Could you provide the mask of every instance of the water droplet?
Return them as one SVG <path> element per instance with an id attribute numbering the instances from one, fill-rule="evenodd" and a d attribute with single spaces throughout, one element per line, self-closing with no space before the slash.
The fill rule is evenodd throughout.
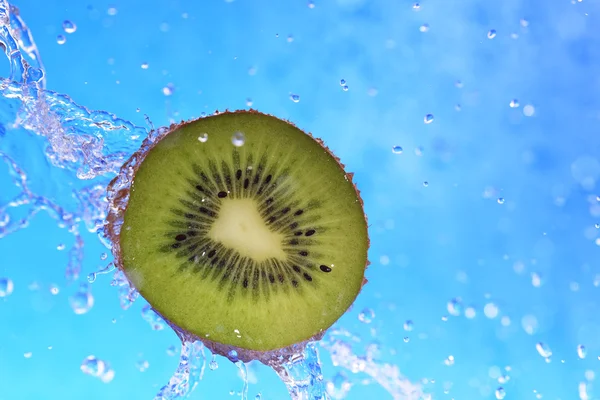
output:
<path id="1" fill-rule="evenodd" d="M 532 274 L 531 272 L 531 281 L 533 286 L 536 287 L 540 287 L 542 284 L 542 278 L 537 272 L 533 272 Z"/>
<path id="2" fill-rule="evenodd" d="M 373 310 L 368 308 L 365 308 L 359 313 L 358 318 L 361 322 L 368 324 L 372 322 L 372 321 L 375 316 L 375 314 Z"/>
<path id="3" fill-rule="evenodd" d="M 424 151 L 424 148 L 422 146 L 418 146 L 415 150 L 415 155 L 420 156 L 422 156 Z"/>
<path id="4" fill-rule="evenodd" d="M 484 307 L 484 313 L 489 319 L 493 319 L 497 317 L 499 312 L 499 310 L 496 304 L 492 303 L 487 303 Z"/>
<path id="5" fill-rule="evenodd" d="M 412 331 L 414 329 L 414 325 L 412 321 L 410 320 L 406 320 L 403 326 L 403 327 L 405 331 Z"/>
<path id="6" fill-rule="evenodd" d="M 261 393 L 259 393 L 255 396 L 255 400 L 261 400 L 262 396 Z"/>
<path id="7" fill-rule="evenodd" d="M 475 308 L 471 307 L 467 307 L 465 310 L 465 314 L 464 312 L 466 318 L 471 319 L 475 318 L 476 314 L 476 312 Z"/>
<path id="8" fill-rule="evenodd" d="M 504 399 L 506 395 L 505 390 L 501 387 L 499 387 L 495 392 L 496 399 L 500 400 Z"/>
<path id="9" fill-rule="evenodd" d="M 66 33 L 71 34 L 75 32 L 77 28 L 76 29 L 76 24 L 69 20 L 65 20 L 62 25 L 63 29 Z"/>
<path id="10" fill-rule="evenodd" d="M 520 21 L 520 25 L 525 28 L 529 26 L 529 21 L 524 18 L 521 18 Z"/>
<path id="11" fill-rule="evenodd" d="M 150 305 L 145 305 L 142 309 L 141 313 L 144 320 L 150 324 L 152 330 L 163 330 L 165 326 L 163 319 L 157 314 L 153 310 Z"/>
<path id="12" fill-rule="evenodd" d="M 232 142 L 234 146 L 239 147 L 243 146 L 245 143 L 245 136 L 243 132 L 238 131 L 234 133 L 232 137 Z"/>
<path id="13" fill-rule="evenodd" d="M 584 359 L 585 358 L 587 354 L 587 350 L 585 346 L 580 344 L 580 345 L 577 346 L 577 352 L 578 356 L 580 359 Z"/>
<path id="14" fill-rule="evenodd" d="M 407 343 L 411 340 L 410 339 L 409 337 L 404 337 L 404 339 L 403 339 L 405 343 Z"/>
<path id="15" fill-rule="evenodd" d="M 85 283 L 82 283 L 79 288 L 77 292 L 69 298 L 69 303 L 75 314 L 79 315 L 87 313 L 94 305 L 94 298 L 91 293 L 89 285 Z"/>
<path id="16" fill-rule="evenodd" d="M 213 354 L 212 358 L 209 364 L 209 369 L 214 371 L 214 370 L 218 369 L 218 363 L 216 359 L 216 355 Z"/>
<path id="17" fill-rule="evenodd" d="M 58 294 L 60 290 L 58 286 L 54 284 L 53 283 L 50 287 L 50 290 L 51 294 L 56 295 Z"/>
<path id="18" fill-rule="evenodd" d="M 492 39 L 496 37 L 496 33 L 497 34 L 495 29 L 491 29 L 487 34 L 488 39 Z"/>
<path id="19" fill-rule="evenodd" d="M 597 229 L 600 229 L 600 223 L 595 223 L 594 227 Z"/>
<path id="20" fill-rule="evenodd" d="M 429 31 L 429 26 L 428 24 L 424 24 L 420 26 L 419 30 L 424 33 Z"/>
<path id="21" fill-rule="evenodd" d="M 341 79 L 340 82 L 340 86 L 342 86 L 346 85 L 346 83 L 345 79 Z"/>
<path id="22" fill-rule="evenodd" d="M 433 122 L 434 118 L 435 117 L 431 114 L 427 114 L 424 118 L 424 122 L 425 124 L 429 124 Z"/>
<path id="23" fill-rule="evenodd" d="M 451 355 L 447 357 L 444 362 L 446 364 L 444 365 L 450 366 L 454 365 L 455 360 L 453 355 Z"/>
<path id="24" fill-rule="evenodd" d="M 25 352 L 24 355 L 24 357 L 29 359 L 30 358 L 32 357 L 32 352 Z"/>
<path id="25" fill-rule="evenodd" d="M 13 293 L 14 288 L 14 285 L 12 280 L 8 278 L 0 278 L 0 298 L 6 297 Z"/>
<path id="26" fill-rule="evenodd" d="M 61 251 L 65 249 L 66 248 L 65 244 L 61 243 L 57 245 L 57 250 Z"/>
<path id="27" fill-rule="evenodd" d="M 174 90 L 174 85 L 171 83 L 170 83 L 166 85 L 168 86 L 163 87 L 162 91 L 165 96 L 170 96 L 173 94 Z"/>
<path id="28" fill-rule="evenodd" d="M 428 181 L 424 181 L 423 184 L 424 187 L 428 187 L 429 185 Z"/>
<path id="29" fill-rule="evenodd" d="M 400 146 L 393 146 L 392 148 L 392 152 L 395 154 L 402 154 L 403 150 L 404 149 Z"/>
<path id="30" fill-rule="evenodd" d="M 343 87 L 342 85 L 342 90 L 344 91 L 348 91 L 349 89 L 348 85 L 344 85 Z"/>
<path id="31" fill-rule="evenodd" d="M 202 143 L 206 143 L 208 140 L 208 134 L 206 133 L 201 133 L 198 137 L 198 141 L 200 141 Z"/>
<path id="32" fill-rule="evenodd" d="M 499 204 L 503 204 L 505 203 L 505 199 L 501 197 L 497 199 L 497 203 Z"/>
<path id="33" fill-rule="evenodd" d="M 541 342 L 538 342 L 536 345 L 536 349 L 541 356 L 545 358 L 549 358 L 552 356 L 552 352 L 548 345 L 545 344 Z"/>
<path id="34" fill-rule="evenodd" d="M 296 94 L 290 94 L 290 98 L 293 102 L 298 103 L 300 100 L 300 96 Z"/>
<path id="35" fill-rule="evenodd" d="M 247 98 L 246 101 L 246 106 L 251 107 L 253 104 L 253 102 L 251 98 Z"/>
<path id="36" fill-rule="evenodd" d="M 313 9 L 315 8 L 315 5 L 313 1 L 312 0 L 308 2 L 308 8 Z"/>
<path id="37" fill-rule="evenodd" d="M 462 302 L 462 300 L 458 298 L 454 298 L 447 303 L 447 309 L 450 314 L 454 316 L 459 316 L 462 312 L 463 307 Z"/>
<path id="38" fill-rule="evenodd" d="M 238 356 L 238 355 L 237 351 L 233 350 L 230 350 L 227 355 L 228 359 L 233 362 L 235 363 L 239 361 Z"/>
<path id="39" fill-rule="evenodd" d="M 172 345 L 168 347 L 166 351 L 168 356 L 175 356 L 177 353 L 177 348 L 173 345 Z"/>
<path id="40" fill-rule="evenodd" d="M 523 114 L 528 117 L 534 116 L 535 110 L 534 106 L 530 105 L 525 105 L 523 108 Z"/>
<path id="41" fill-rule="evenodd" d="M 66 38 L 65 36 L 61 34 L 62 35 L 58 35 L 56 40 L 59 45 L 62 45 L 66 43 Z"/>
<path id="42" fill-rule="evenodd" d="M 84 374 L 99 378 L 105 383 L 109 383 L 114 377 L 114 372 L 107 363 L 103 361 L 98 359 L 94 356 L 88 356 L 82 363 L 80 367 L 81 370 Z"/>
<path id="43" fill-rule="evenodd" d="M 141 372 L 145 372 L 149 367 L 149 362 L 146 360 L 138 360 L 136 363 L 136 368 Z"/>
<path id="44" fill-rule="evenodd" d="M 147 69 L 149 68 L 149 63 L 145 62 L 144 61 L 141 65 L 141 68 L 146 70 Z"/>
<path id="45" fill-rule="evenodd" d="M 509 104 L 510 107 L 513 108 L 517 108 L 519 107 L 519 103 L 518 99 L 512 99 Z"/>
<path id="46" fill-rule="evenodd" d="M 419 3 L 414 3 L 412 8 L 414 9 L 412 10 L 419 11 L 421 6 L 420 5 Z"/>
<path id="47" fill-rule="evenodd" d="M 461 80 L 457 80 L 456 82 L 455 80 L 455 87 L 460 88 L 458 89 L 463 88 L 464 85 L 462 81 Z"/>
<path id="48" fill-rule="evenodd" d="M 108 8 L 107 13 L 108 15 L 112 16 L 116 15 L 118 11 L 116 7 L 112 6 Z"/>

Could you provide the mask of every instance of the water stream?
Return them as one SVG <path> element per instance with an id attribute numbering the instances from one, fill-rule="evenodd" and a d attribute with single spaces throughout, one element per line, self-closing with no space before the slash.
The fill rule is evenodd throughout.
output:
<path id="1" fill-rule="evenodd" d="M 96 233 L 107 249 L 115 250 L 104 228 L 106 219 L 118 214 L 117 209 L 125 204 L 134 166 L 139 160 L 135 158 L 124 164 L 129 157 L 140 149 L 144 149 L 165 134 L 166 128 L 152 129 L 141 127 L 105 111 L 92 111 L 75 103 L 69 96 L 45 90 L 46 71 L 32 35 L 18 11 L 5 0 L 0 0 L 0 41 L 10 64 L 10 76 L 0 82 L 0 159 L 7 165 L 13 184 L 9 191 L 10 199 L 3 204 L 0 198 L 0 238 L 27 227 L 37 213 L 46 212 L 75 237 L 74 245 L 69 249 L 69 259 L 64 278 L 71 283 L 80 279 L 84 242 L 79 232 L 82 227 Z M 324 379 L 319 358 L 319 349 L 329 356 L 335 366 L 354 374 L 365 374 L 384 388 L 394 400 L 427 398 L 419 386 L 408 381 L 395 366 L 376 362 L 367 355 L 357 356 L 350 346 L 351 334 L 339 329 L 332 329 L 321 341 L 308 343 L 304 350 L 266 362 L 283 379 L 293 400 L 341 399 L 346 395 Z M 179 365 L 170 380 L 157 393 L 155 400 L 177 399 L 189 395 L 203 377 L 208 349 L 200 342 L 181 335 L 182 347 Z M 97 275 L 113 273 L 112 285 L 118 287 L 122 309 L 127 309 L 139 297 L 124 275 L 107 260 L 105 269 L 87 277 L 90 283 L 95 281 Z M 42 180 L 56 172 L 66 182 L 75 182 L 73 190 L 66 196 L 51 196 L 52 187 L 36 185 L 35 177 Z M 242 361 L 235 361 L 245 381 L 241 394 L 242 399 L 248 399 L 247 369 Z M 144 315 L 151 324 L 161 324 L 160 317 Z M 38 158 L 49 161 L 36 166 L 30 160 Z M 90 300 L 82 292 L 79 306 Z M 114 179 L 113 184 L 107 195 L 107 185 Z M 113 227 L 119 228 L 119 222 L 112 220 Z M 53 182 L 60 186 L 63 182 Z"/>

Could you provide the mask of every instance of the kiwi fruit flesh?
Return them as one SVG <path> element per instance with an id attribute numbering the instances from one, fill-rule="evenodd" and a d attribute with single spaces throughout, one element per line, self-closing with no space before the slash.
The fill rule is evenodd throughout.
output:
<path id="1" fill-rule="evenodd" d="M 357 296 L 363 284 L 369 243 L 366 218 L 359 193 L 337 158 L 319 141 L 288 122 L 253 110 L 221 113 L 171 127 L 170 132 L 155 143 L 136 166 L 119 236 L 118 264 L 139 292 L 162 317 L 175 327 L 200 339 L 244 350 L 263 352 L 285 348 L 320 335 L 345 313 Z"/>

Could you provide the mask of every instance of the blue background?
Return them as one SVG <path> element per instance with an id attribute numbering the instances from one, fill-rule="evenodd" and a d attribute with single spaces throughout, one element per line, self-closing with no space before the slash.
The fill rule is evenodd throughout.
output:
<path id="1" fill-rule="evenodd" d="M 218 110 L 253 107 L 291 121 L 325 141 L 355 175 L 369 217 L 371 240 L 369 281 L 354 306 L 338 324 L 361 339 L 353 348 L 361 356 L 372 343 L 380 347 L 375 363 L 396 365 L 404 376 L 437 398 L 491 398 L 501 385 L 509 398 L 577 399 L 579 382 L 586 382 L 590 399 L 600 398 L 592 374 L 600 364 L 599 261 L 600 184 L 599 87 L 600 5 L 599 1 L 527 1 L 425 0 L 417 10 L 410 1 L 316 0 L 312 9 L 305 0 L 282 1 L 248 0 L 82 2 L 78 1 L 29 0 L 14 2 L 35 37 L 46 71 L 48 89 L 70 95 L 77 103 L 94 110 L 106 110 L 142 126 L 146 114 L 156 127 Z M 33 217 L 29 227 L 0 239 L 0 275 L 14 280 L 14 293 L 0 300 L 0 399 L 149 399 L 168 381 L 179 360 L 165 351 L 178 340 L 170 330 L 155 331 L 141 318 L 142 298 L 125 312 L 107 274 L 91 285 L 96 304 L 87 314 L 75 315 L 67 300 L 79 286 L 67 285 L 63 274 L 74 238 L 44 211 Z M 70 191 L 76 180 L 65 173 L 36 174 L 35 163 L 47 165 L 42 152 L 23 136 L 23 146 L 13 148 L 13 156 L 30 165 L 29 182 L 67 209 L 78 212 Z M 207 372 L 191 399 L 231 399 L 243 387 L 235 366 L 218 357 L 219 369 Z M 326 381 L 343 372 L 353 384 L 347 399 L 395 398 L 369 376 L 333 366 L 330 352 L 320 350 Z M 261 391 L 263 399 L 286 399 L 285 386 L 264 366 L 251 364 L 250 399 Z M 86 233 L 82 278 L 109 263 L 99 258 L 105 250 L 94 233 Z M 117 374 L 109 384 L 82 373 L 79 364 L 90 354 L 108 362 Z M 4 164 L 0 164 L 0 205 L 17 193 Z M 454 298 L 461 298 L 461 316 L 450 315 L 446 305 Z M 553 353 L 549 363 L 535 349 L 539 341 L 549 346 Z M 64 34 L 61 23 L 67 18 L 77 25 L 76 33 Z M 357 318 L 366 307 L 376 314 L 368 325 Z M 483 310 L 491 302 L 499 309 L 492 319 Z M 498 383 L 499 370 L 511 377 L 507 383 Z M 588 349 L 584 360 L 576 352 L 580 343 Z M 135 365 L 143 359 L 150 365 L 143 373 Z M 406 319 L 415 322 L 412 332 L 402 328 Z M 532 332 L 525 329 L 533 317 L 538 322 Z M 464 316 L 467 307 L 474 307 L 474 318 Z M 165 97 L 163 88 L 172 84 L 173 94 Z M 59 33 L 67 37 L 65 45 L 56 43 Z M 403 154 L 393 154 L 392 146 L 402 146 Z M 50 293 L 52 283 L 60 287 L 57 296 Z M 339 80 L 345 79 L 350 90 L 344 92 Z M 435 115 L 432 123 L 424 124 L 426 114 Z M 300 95 L 300 102 L 290 101 L 290 93 Z M 37 291 L 27 288 L 34 281 L 40 283 Z M 116 15 L 106 13 L 114 5 Z M 516 98 L 520 106 L 508 106 Z"/>

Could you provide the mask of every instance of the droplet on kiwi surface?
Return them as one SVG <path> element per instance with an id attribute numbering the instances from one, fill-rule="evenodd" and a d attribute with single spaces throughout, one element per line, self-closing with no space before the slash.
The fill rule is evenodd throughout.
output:
<path id="1" fill-rule="evenodd" d="M 217 345 L 257 352 L 263 352 L 285 348 L 320 335 L 336 321 L 353 303 L 363 284 L 369 241 L 362 201 L 356 188 L 338 160 L 321 142 L 287 122 L 255 111 L 238 111 L 218 114 L 175 126 L 147 151 L 141 163 L 137 164 L 122 222 L 127 228 L 120 230 L 116 257 L 119 265 L 139 292 L 162 317 L 182 332 Z M 243 132 L 245 140 L 243 146 L 233 146 L 231 137 L 237 132 Z M 206 133 L 211 139 L 200 144 L 198 136 Z"/>

